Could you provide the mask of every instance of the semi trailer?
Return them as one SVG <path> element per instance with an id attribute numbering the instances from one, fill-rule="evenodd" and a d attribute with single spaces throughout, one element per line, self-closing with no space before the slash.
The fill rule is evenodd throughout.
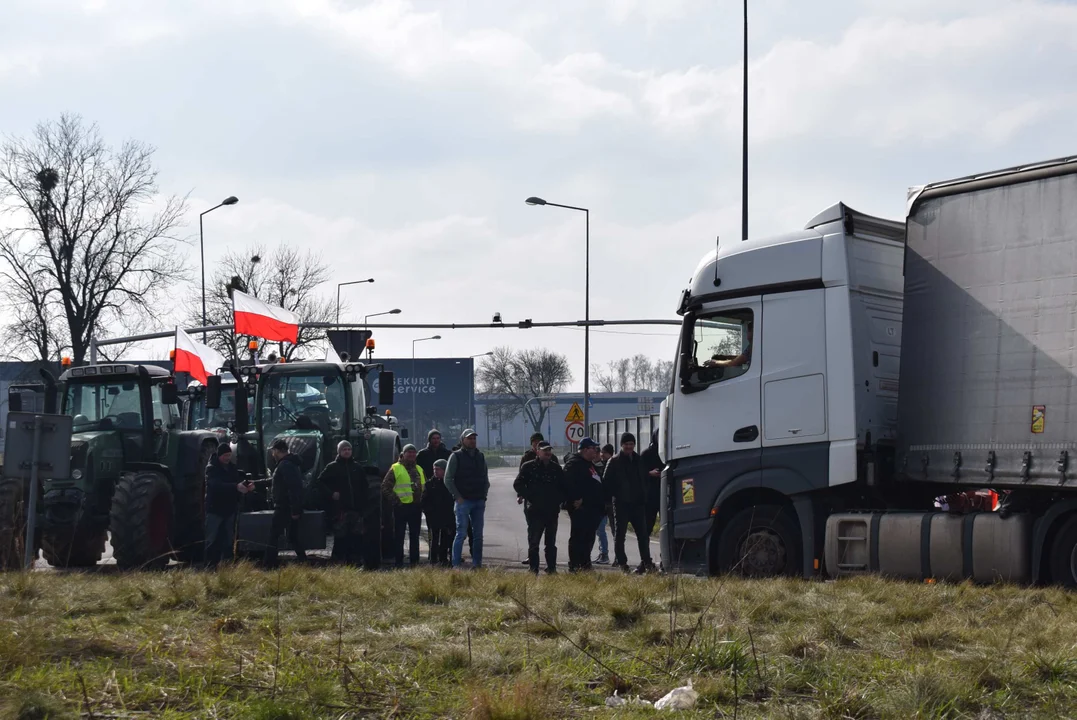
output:
<path id="1" fill-rule="evenodd" d="M 809 221 L 802 230 L 774 237 L 722 244 L 701 260 L 677 308 L 683 319 L 673 386 L 661 409 L 660 434 L 667 466 L 662 475 L 661 552 L 665 568 L 715 574 L 830 576 L 876 572 L 898 577 L 1077 584 L 1077 281 L 1077 156 L 930 184 L 910 190 L 904 223 L 866 215 L 838 202 Z M 991 512 L 942 511 L 934 498 L 983 488 L 999 493 L 998 510 Z"/>

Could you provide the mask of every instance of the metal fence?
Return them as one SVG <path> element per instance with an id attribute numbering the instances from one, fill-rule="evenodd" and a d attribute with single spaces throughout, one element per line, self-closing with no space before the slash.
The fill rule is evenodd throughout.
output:
<path id="1" fill-rule="evenodd" d="M 619 447 L 621 435 L 625 432 L 629 432 L 636 436 L 638 446 L 645 446 L 649 444 L 652 430 L 659 427 L 659 413 L 605 421 L 589 424 L 589 436 L 600 445 L 611 444 L 615 449 Z"/>

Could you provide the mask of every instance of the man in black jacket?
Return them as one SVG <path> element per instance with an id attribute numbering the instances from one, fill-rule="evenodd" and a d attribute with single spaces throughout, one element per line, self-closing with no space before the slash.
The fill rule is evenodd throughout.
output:
<path id="1" fill-rule="evenodd" d="M 353 458 L 353 449 L 349 441 L 342 441 L 337 445 L 337 458 L 327 465 L 318 479 L 330 496 L 334 536 L 332 561 L 354 565 L 360 565 L 363 555 L 363 519 L 368 507 L 368 482 L 365 471 Z"/>
<path id="2" fill-rule="evenodd" d="M 447 461 L 452 452 L 442 443 L 442 436 L 439 430 L 433 429 L 428 434 L 426 447 L 419 451 L 417 458 L 417 465 L 423 470 L 424 476 L 428 481 L 434 474 L 434 462 L 440 459 Z"/>
<path id="3" fill-rule="evenodd" d="M 588 436 L 580 441 L 577 452 L 569 457 L 565 467 L 568 490 L 568 505 L 571 522 L 571 531 L 569 543 L 569 572 L 592 569 L 591 554 L 601 518 L 605 516 L 606 501 L 601 479 L 595 464 L 599 451 L 598 444 Z"/>
<path id="4" fill-rule="evenodd" d="M 650 444 L 640 456 L 646 476 L 646 512 L 645 521 L 652 532 L 660 510 L 660 496 L 661 474 L 664 464 L 659 454 L 658 441 L 658 428 L 653 428 Z"/>
<path id="5" fill-rule="evenodd" d="M 513 487 L 519 497 L 523 498 L 527 525 L 528 555 L 530 571 L 537 574 L 539 570 L 539 545 L 545 534 L 545 549 L 546 571 L 549 575 L 556 573 L 556 538 L 559 512 L 568 495 L 564 472 L 553 459 L 552 447 L 545 441 L 538 444 L 537 458 L 522 465 Z"/>
<path id="6" fill-rule="evenodd" d="M 455 534 L 455 520 L 454 499 L 444 482 L 447 463 L 446 459 L 437 459 L 433 465 L 433 474 L 424 486 L 421 503 L 429 534 L 429 561 L 431 565 L 451 566 L 450 558 L 452 541 Z"/>
<path id="7" fill-rule="evenodd" d="M 477 569 L 482 567 L 483 528 L 486 502 L 490 487 L 488 468 L 483 453 L 477 449 L 477 433 L 469 427 L 461 434 L 460 449 L 454 451 L 449 460 L 446 472 L 445 484 L 455 499 L 456 529 L 452 553 L 452 562 L 454 569 L 462 565 L 462 546 L 469 530 L 473 528 L 472 568 Z"/>
<path id="8" fill-rule="evenodd" d="M 627 432 L 621 435 L 621 452 L 608 461 L 603 480 L 606 497 L 613 500 L 615 525 L 615 562 L 625 572 L 629 571 L 625 546 L 628 525 L 631 524 L 637 539 L 641 561 L 636 570 L 637 574 L 642 574 L 654 568 L 650 555 L 649 543 L 650 529 L 645 523 L 647 488 L 646 483 L 647 475 L 640 458 L 635 452 L 635 436 Z"/>
<path id="9" fill-rule="evenodd" d="M 271 531 L 262 564 L 269 568 L 278 566 L 278 543 L 280 535 L 286 531 L 290 543 L 294 549 L 298 560 L 305 562 L 306 558 L 299 532 L 299 522 L 303 514 L 302 498 L 303 494 L 301 462 L 299 458 L 291 453 L 285 440 L 278 438 L 272 443 L 270 452 L 277 464 L 272 477 L 272 493 L 274 508 Z"/>
<path id="10" fill-rule="evenodd" d="M 254 486 L 248 481 L 244 481 L 242 474 L 235 465 L 231 463 L 232 451 L 229 444 L 221 443 L 206 468 L 205 529 L 205 546 L 204 559 L 206 567 L 214 568 L 223 560 L 229 563 L 233 558 L 234 535 L 239 499 Z"/>

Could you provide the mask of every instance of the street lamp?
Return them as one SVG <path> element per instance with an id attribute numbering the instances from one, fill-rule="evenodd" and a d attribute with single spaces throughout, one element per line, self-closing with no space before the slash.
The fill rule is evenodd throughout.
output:
<path id="1" fill-rule="evenodd" d="M 589 432 L 589 409 L 590 405 L 589 386 L 589 252 L 589 210 L 585 208 L 548 202 L 541 198 L 532 196 L 526 199 L 526 204 L 534 206 L 550 206 L 579 211 L 585 213 L 585 322 L 585 343 L 584 376 L 584 420 L 585 432 Z"/>
<path id="2" fill-rule="evenodd" d="M 416 339 L 412 340 L 412 388 L 412 418 L 411 420 L 413 429 L 418 430 L 416 411 L 415 356 L 415 347 L 416 343 L 429 340 L 441 340 L 440 334 L 434 336 Z"/>
<path id="3" fill-rule="evenodd" d="M 374 317 L 384 315 L 394 315 L 402 313 L 400 309 L 391 309 L 393 310 L 376 313 L 371 314 L 364 316 L 364 330 L 367 326 L 367 322 L 369 317 Z"/>
<path id="4" fill-rule="evenodd" d="M 223 206 L 229 206 L 238 203 L 238 198 L 234 196 L 229 196 L 217 205 L 199 214 L 200 248 L 201 275 L 202 315 L 202 325 L 204 329 L 207 325 L 205 278 L 204 247 L 203 220 L 204 215 Z M 203 329 L 203 344 L 207 343 L 207 332 Z"/>
<path id="5" fill-rule="evenodd" d="M 343 286 L 368 283 L 373 283 L 375 278 L 367 278 L 369 279 L 339 283 L 337 286 L 336 315 L 336 323 L 339 324 L 340 320 L 340 290 Z"/>

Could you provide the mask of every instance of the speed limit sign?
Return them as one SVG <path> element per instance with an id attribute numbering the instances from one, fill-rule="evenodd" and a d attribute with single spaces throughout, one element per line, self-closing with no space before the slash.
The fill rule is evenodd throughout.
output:
<path id="1" fill-rule="evenodd" d="M 583 424 L 578 422 L 573 422 L 566 425 L 565 435 L 568 441 L 573 444 L 578 444 L 585 436 L 585 429 Z"/>

